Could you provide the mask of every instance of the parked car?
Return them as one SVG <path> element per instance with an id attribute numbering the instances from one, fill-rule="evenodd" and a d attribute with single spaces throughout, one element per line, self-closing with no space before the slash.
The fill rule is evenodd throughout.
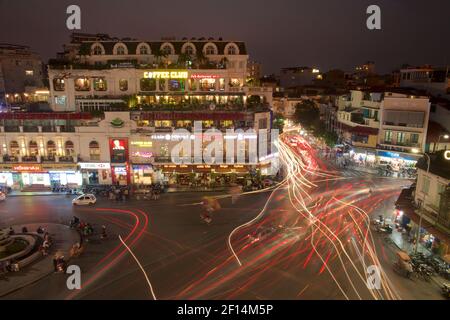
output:
<path id="1" fill-rule="evenodd" d="M 96 203 L 96 197 L 92 194 L 83 194 L 72 200 L 72 204 L 75 205 L 92 205 Z"/>

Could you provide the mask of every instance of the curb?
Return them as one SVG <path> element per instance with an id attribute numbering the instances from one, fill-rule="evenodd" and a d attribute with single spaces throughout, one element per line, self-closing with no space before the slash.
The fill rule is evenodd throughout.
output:
<path id="1" fill-rule="evenodd" d="M 34 196 L 62 196 L 66 194 L 53 193 L 55 194 L 8 194 L 7 197 L 17 197 Z"/>

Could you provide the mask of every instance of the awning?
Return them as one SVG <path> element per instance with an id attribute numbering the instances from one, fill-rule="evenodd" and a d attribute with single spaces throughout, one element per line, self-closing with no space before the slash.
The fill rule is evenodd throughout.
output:
<path id="1" fill-rule="evenodd" d="M 377 135 L 378 133 L 378 129 L 376 128 L 361 126 L 358 126 L 351 128 L 349 131 L 356 134 L 369 135 Z"/>

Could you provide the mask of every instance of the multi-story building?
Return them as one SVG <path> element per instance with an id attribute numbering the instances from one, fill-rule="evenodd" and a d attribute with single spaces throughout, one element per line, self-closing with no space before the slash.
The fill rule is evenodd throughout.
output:
<path id="1" fill-rule="evenodd" d="M 36 53 L 32 52 L 28 46 L 1 43 L 0 46 L 0 101 L 11 103 L 26 101 L 29 95 L 34 95 L 37 89 L 39 96 L 43 91 L 44 68 L 40 58 Z"/>
<path id="2" fill-rule="evenodd" d="M 206 39 L 146 41 L 109 39 L 103 40 L 79 40 L 64 54 L 65 60 L 55 60 L 49 66 L 49 72 L 51 107 L 56 111 L 76 111 L 109 110 L 120 106 L 124 107 L 174 105 L 215 105 L 219 106 L 236 105 L 245 106 L 248 97 L 257 96 L 250 101 L 270 102 L 272 94 L 270 90 L 257 90 L 246 85 L 248 54 L 244 42 Z"/>
<path id="3" fill-rule="evenodd" d="M 449 98 L 450 96 L 450 75 L 448 66 L 442 67 L 434 67 L 427 65 L 426 66 L 405 68 L 400 70 L 400 86 L 425 90 L 432 95 Z"/>
<path id="4" fill-rule="evenodd" d="M 254 84 L 258 84 L 259 85 L 261 77 L 262 77 L 262 67 L 261 63 L 254 61 L 248 61 L 247 68 L 247 81 L 249 81 Z"/>
<path id="5" fill-rule="evenodd" d="M 342 141 L 355 147 L 355 157 L 370 157 L 371 161 L 387 162 L 396 164 L 400 162 L 410 164 L 414 163 L 425 150 L 430 108 L 429 98 L 425 96 L 418 96 L 408 93 L 399 93 L 382 90 L 378 91 L 372 90 L 361 91 L 353 89 L 350 94 L 339 96 L 337 102 L 336 120 L 334 130 L 339 134 Z"/>
<path id="6" fill-rule="evenodd" d="M 103 118 L 93 118 L 91 113 L 0 113 L 0 142 L 1 146 L 0 169 L 0 184 L 19 189 L 30 187 L 38 187 L 47 188 L 54 184 L 72 185 L 91 184 L 148 184 L 158 181 L 166 181 L 171 184 L 182 183 L 189 180 L 190 175 L 201 176 L 210 180 L 214 177 L 242 177 L 251 170 L 259 168 L 263 175 L 270 164 L 267 156 L 252 158 L 249 152 L 251 145 L 258 149 L 258 133 L 260 129 L 270 133 L 271 113 L 268 108 L 261 106 L 251 111 L 236 109 L 217 110 L 201 109 L 184 109 L 178 111 L 163 109 L 157 111 L 105 112 Z M 218 154 L 213 164 L 187 159 L 182 163 L 173 163 L 172 151 L 188 133 L 192 143 L 199 140 L 202 153 L 210 142 L 205 139 L 205 130 L 213 127 L 223 133 L 223 158 L 221 162 Z M 191 130 L 197 120 L 202 124 L 202 130 L 198 132 Z M 226 155 L 230 145 L 234 149 L 233 153 Z M 182 133 L 173 129 L 185 129 Z M 243 153 L 243 158 L 239 158 L 239 152 Z M 268 155 L 272 152 L 269 145 Z M 234 163 L 228 163 L 231 157 Z"/>
<path id="7" fill-rule="evenodd" d="M 444 256 L 449 252 L 450 221 L 450 151 L 440 151 L 422 158 L 417 164 L 418 171 L 417 182 L 414 193 L 415 210 L 406 210 L 410 217 L 426 231 L 421 230 L 421 232 L 419 240 L 424 244 L 432 248 L 433 246 L 441 252 L 435 252 Z"/>

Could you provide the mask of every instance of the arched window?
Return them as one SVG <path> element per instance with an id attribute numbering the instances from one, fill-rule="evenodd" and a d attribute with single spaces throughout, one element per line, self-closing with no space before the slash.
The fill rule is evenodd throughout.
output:
<path id="1" fill-rule="evenodd" d="M 186 45 L 184 49 L 184 53 L 187 55 L 192 56 L 195 54 L 195 47 L 194 49 L 193 45 L 189 44 L 187 45 Z"/>
<path id="2" fill-rule="evenodd" d="M 19 156 L 20 154 L 20 149 L 19 145 L 17 141 L 11 141 L 9 145 L 10 153 L 11 156 Z"/>
<path id="3" fill-rule="evenodd" d="M 91 141 L 89 144 L 89 148 L 90 160 L 100 160 L 100 150 L 99 143 L 96 141 Z"/>
<path id="4" fill-rule="evenodd" d="M 121 45 L 117 46 L 116 50 L 116 54 L 119 55 L 125 55 L 126 53 L 126 51 L 125 46 Z"/>
<path id="5" fill-rule="evenodd" d="M 50 139 L 47 143 L 47 155 L 50 157 L 54 157 L 56 155 L 56 151 L 57 151 L 55 142 L 51 140 Z"/>
<path id="6" fill-rule="evenodd" d="M 95 45 L 92 51 L 93 53 L 93 55 L 101 55 L 103 54 L 103 50 L 101 46 L 99 45 Z"/>
<path id="7" fill-rule="evenodd" d="M 216 53 L 216 49 L 214 45 L 210 44 L 205 47 L 205 54 L 208 55 L 215 55 Z"/>
<path id="8" fill-rule="evenodd" d="M 227 50 L 227 54 L 230 55 L 236 55 L 237 53 L 236 47 L 232 45 L 233 46 L 229 46 Z"/>
<path id="9" fill-rule="evenodd" d="M 149 54 L 148 49 L 146 46 L 141 46 L 140 49 L 139 53 L 142 55 L 147 55 Z"/>
<path id="10" fill-rule="evenodd" d="M 29 155 L 32 156 L 38 156 L 39 152 L 38 147 L 38 145 L 36 141 L 30 141 L 29 144 Z"/>
<path id="11" fill-rule="evenodd" d="M 74 145 L 72 141 L 69 140 L 65 142 L 64 146 L 65 156 L 73 156 L 74 154 Z"/>
<path id="12" fill-rule="evenodd" d="M 161 48 L 161 51 L 166 55 L 172 55 L 173 53 L 173 49 L 171 45 L 167 43 L 168 44 L 164 44 Z"/>

